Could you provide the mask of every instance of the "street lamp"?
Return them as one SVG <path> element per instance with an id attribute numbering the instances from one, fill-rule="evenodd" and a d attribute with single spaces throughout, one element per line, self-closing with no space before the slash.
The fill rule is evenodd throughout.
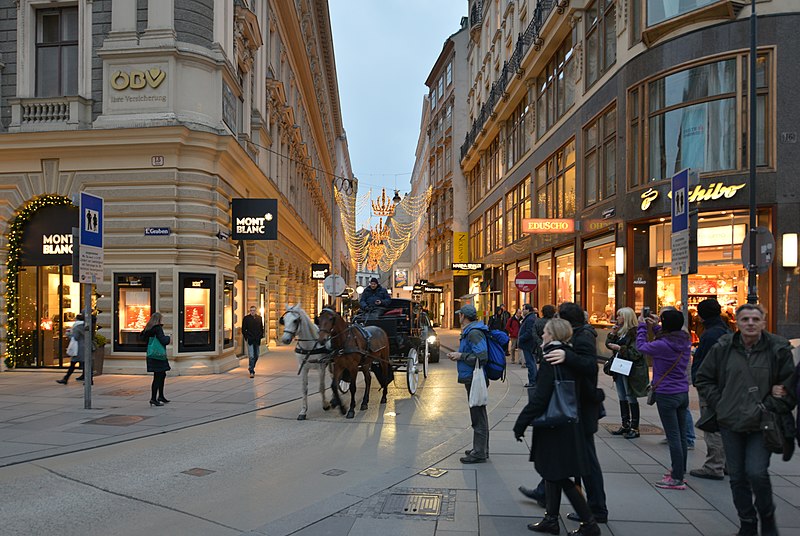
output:
<path id="1" fill-rule="evenodd" d="M 396 188 L 395 190 L 395 193 L 393 198 L 392 201 L 395 205 L 399 204 L 402 200 L 400 196 L 399 192 Z"/>

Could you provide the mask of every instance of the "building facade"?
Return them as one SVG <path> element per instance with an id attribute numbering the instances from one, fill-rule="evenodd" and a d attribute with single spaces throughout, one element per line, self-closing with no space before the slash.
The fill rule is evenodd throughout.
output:
<path id="1" fill-rule="evenodd" d="M 2 250 L 5 291 L 2 313 L 4 358 L 14 367 L 59 367 L 68 364 L 66 332 L 83 305 L 79 285 L 72 280 L 70 228 L 77 225 L 77 210 L 71 202 L 79 191 L 104 197 L 104 276 L 92 293 L 101 333 L 110 341 L 105 350 L 105 372 L 144 373 L 145 343 L 137 336 L 152 311 L 160 311 L 173 341 L 167 351 L 177 374 L 218 373 L 238 366 L 244 351 L 239 329 L 248 305 L 257 305 L 265 319 L 268 343 L 280 335 L 277 321 L 287 304 L 299 303 L 309 311 L 316 311 L 324 299 L 320 282 L 311 280 L 311 263 L 348 264 L 342 238 L 339 252 L 333 256 L 335 202 L 332 189 L 333 177 L 352 177 L 341 116 L 327 2 L 254 0 L 2 0 L 0 133 Z M 231 240 L 233 199 L 277 199 L 277 240 Z"/>
<path id="2" fill-rule="evenodd" d="M 690 206 L 698 210 L 698 271 L 689 276 L 689 308 L 706 297 L 716 297 L 729 312 L 747 300 L 747 271 L 742 264 L 741 243 L 748 232 L 749 158 L 757 164 L 757 222 L 776 239 L 776 259 L 758 277 L 759 300 L 767 309 L 770 329 L 789 337 L 800 336 L 800 298 L 796 255 L 800 185 L 794 174 L 798 167 L 796 61 L 800 46 L 791 29 L 800 23 L 798 4 L 785 0 L 758 2 L 757 85 L 749 85 L 749 3 L 726 0 L 667 2 L 659 0 L 470 1 L 469 63 L 471 84 L 468 96 L 470 128 L 459 153 L 469 189 L 470 259 L 488 267 L 478 275 L 488 305 L 529 301 L 539 306 L 567 301 L 581 302 L 597 326 L 609 325 L 618 307 L 680 305 L 680 276 L 671 269 L 670 177 L 686 167 L 699 171 L 699 183 L 690 190 Z M 513 286 L 516 272 L 529 268 L 538 275 L 538 288 L 527 296 Z M 749 147 L 749 91 L 756 92 L 756 144 Z"/>

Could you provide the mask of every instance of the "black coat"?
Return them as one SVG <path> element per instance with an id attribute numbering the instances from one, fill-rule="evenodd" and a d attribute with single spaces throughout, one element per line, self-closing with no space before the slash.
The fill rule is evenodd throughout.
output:
<path id="1" fill-rule="evenodd" d="M 158 324 L 147 330 L 142 332 L 141 336 L 149 342 L 150 337 L 155 337 L 165 347 L 170 344 L 170 337 L 165 334 L 163 330 L 163 325 Z M 154 359 L 147 356 L 146 361 L 147 372 L 165 372 L 171 370 L 168 359 Z"/>
<path id="2" fill-rule="evenodd" d="M 602 390 L 598 388 L 598 371 L 596 347 L 596 330 L 587 324 L 577 326 L 573 325 L 573 335 L 570 341 L 575 353 L 568 353 L 565 365 L 569 368 L 579 381 L 579 389 L 582 400 L 580 418 L 585 433 L 590 435 L 597 432 L 604 394 Z"/>
<path id="3" fill-rule="evenodd" d="M 251 315 L 249 314 L 244 317 L 242 324 L 242 335 L 249 344 L 259 344 L 264 335 L 264 326 L 262 317 L 259 315 Z"/>
<path id="4" fill-rule="evenodd" d="M 556 481 L 571 477 L 586 475 L 589 471 L 588 451 L 585 442 L 586 438 L 581 423 L 576 423 L 552 428 L 535 428 L 533 431 L 530 460 L 534 462 L 536 470 L 545 480 Z M 515 437 L 522 437 L 526 429 L 535 418 L 543 414 L 546 410 L 555 387 L 555 369 L 559 368 L 559 375 L 562 380 L 580 380 L 569 367 L 564 365 L 553 366 L 543 360 L 540 367 L 535 389 L 530 401 L 521 412 L 514 426 Z M 576 359 L 574 352 L 568 347 L 563 347 L 569 359 Z M 546 352 L 559 346 L 551 343 L 542 350 Z M 581 408 L 580 388 L 578 389 L 578 404 Z"/>
<path id="5" fill-rule="evenodd" d="M 518 338 L 518 347 L 532 354 L 537 354 L 537 350 L 540 346 L 542 342 L 535 330 L 535 323 L 537 319 L 531 312 L 524 318 L 520 328 Z"/>
<path id="6" fill-rule="evenodd" d="M 692 360 L 691 369 L 691 376 L 692 384 L 695 384 L 696 376 L 699 369 L 705 357 L 711 349 L 719 340 L 724 335 L 731 332 L 728 326 L 723 321 L 721 316 L 715 316 L 703 321 L 704 329 L 699 339 L 699 343 L 696 349 Z"/>

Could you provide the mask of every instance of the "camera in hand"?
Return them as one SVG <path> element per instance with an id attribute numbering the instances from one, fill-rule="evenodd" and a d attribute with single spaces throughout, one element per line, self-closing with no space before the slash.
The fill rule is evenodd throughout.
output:
<path id="1" fill-rule="evenodd" d="M 651 313 L 651 310 L 649 306 L 645 306 L 642 310 L 642 317 L 646 319 L 646 318 L 650 317 Z"/>

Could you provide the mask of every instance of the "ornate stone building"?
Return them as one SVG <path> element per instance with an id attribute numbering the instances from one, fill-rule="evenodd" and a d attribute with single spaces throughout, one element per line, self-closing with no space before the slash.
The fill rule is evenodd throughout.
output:
<path id="1" fill-rule="evenodd" d="M 327 1 L 215 0 L 0 0 L 0 89 L 0 160 L 0 219 L 5 293 L 2 313 L 3 355 L 12 367 L 59 367 L 67 363 L 65 334 L 83 304 L 77 283 L 72 282 L 70 227 L 77 225 L 77 212 L 70 202 L 79 191 L 105 198 L 105 275 L 94 291 L 100 332 L 107 338 L 105 372 L 144 373 L 144 344 L 136 335 L 152 310 L 162 312 L 174 342 L 167 348 L 174 371 L 180 374 L 216 373 L 236 367 L 244 351 L 238 328 L 249 304 L 263 310 L 270 343 L 279 335 L 277 321 L 287 303 L 298 303 L 315 312 L 324 300 L 320 284 L 311 280 L 311 264 L 339 262 L 347 269 L 347 254 L 341 239 L 333 256 L 335 210 L 332 192 L 332 177 L 352 178 L 346 138 L 342 123 Z M 277 199 L 277 240 L 232 240 L 234 199 Z"/>

